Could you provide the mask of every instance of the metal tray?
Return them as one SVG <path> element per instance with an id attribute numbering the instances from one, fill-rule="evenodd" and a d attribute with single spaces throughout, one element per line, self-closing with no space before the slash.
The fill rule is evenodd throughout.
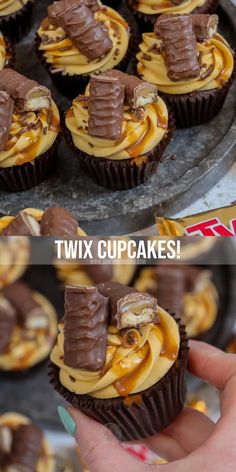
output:
<path id="1" fill-rule="evenodd" d="M 0 414 L 5 411 L 14 410 L 27 415 L 40 424 L 45 427 L 58 429 L 62 429 L 61 424 L 59 421 L 56 409 L 63 401 L 50 384 L 47 374 L 47 362 L 45 362 L 22 374 L 6 374 L 0 373 Z M 216 323 L 212 329 L 206 335 L 206 341 L 210 341 L 215 345 L 221 348 L 224 348 L 232 332 L 235 320 L 236 304 L 236 266 L 229 265 L 232 261 L 232 248 L 230 244 L 224 244 L 221 249 L 219 265 L 209 266 L 213 273 L 213 279 L 219 294 L 220 305 Z M 47 296 L 54 305 L 57 311 L 59 319 L 63 314 L 63 293 L 57 280 L 52 266 L 32 266 L 28 270 L 24 277 L 32 287 Z M 197 379 L 193 378 L 188 375 L 188 391 L 191 392 L 202 383 Z M 34 244 L 33 251 L 38 253 L 46 248 L 37 240 L 39 244 Z"/>
<path id="2" fill-rule="evenodd" d="M 173 141 L 166 151 L 164 160 L 160 164 L 158 172 L 144 185 L 128 191 L 115 192 L 104 189 L 93 183 L 84 173 L 76 157 L 67 147 L 63 141 L 61 145 L 55 174 L 39 186 L 26 192 L 12 194 L 0 191 L 0 213 L 5 214 L 15 214 L 22 208 L 30 206 L 44 208 L 54 205 L 63 206 L 75 212 L 81 224 L 88 234 L 117 234 L 132 233 L 154 223 L 154 210 L 161 214 L 178 211 L 205 194 L 230 168 L 236 155 L 236 83 L 234 83 L 227 98 L 224 108 L 220 114 L 209 123 L 201 126 L 185 130 L 179 130 L 175 132 Z M 38 60 L 34 50 L 34 35 L 40 20 L 44 17 L 49 0 L 42 0 L 36 3 L 34 26 L 29 36 L 22 41 L 17 48 L 17 69 L 51 88 L 55 97 L 61 108 L 65 109 L 69 107 L 70 102 L 61 96 L 52 84 L 49 76 Z M 230 41 L 231 45 L 236 46 L 236 7 L 228 0 L 221 0 L 219 11 L 222 34 Z M 133 18 L 126 6 L 121 4 L 117 9 L 127 16 L 133 23 Z M 171 159 L 172 155 L 176 156 L 175 160 Z"/>

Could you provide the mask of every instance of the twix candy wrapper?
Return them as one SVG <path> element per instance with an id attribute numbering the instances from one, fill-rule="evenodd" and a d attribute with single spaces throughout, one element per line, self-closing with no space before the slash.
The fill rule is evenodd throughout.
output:
<path id="1" fill-rule="evenodd" d="M 161 236 L 170 236 L 168 235 L 177 236 L 224 236 L 236 236 L 236 203 L 228 206 L 219 208 L 189 216 L 176 219 L 172 219 L 156 216 L 157 229 Z"/>

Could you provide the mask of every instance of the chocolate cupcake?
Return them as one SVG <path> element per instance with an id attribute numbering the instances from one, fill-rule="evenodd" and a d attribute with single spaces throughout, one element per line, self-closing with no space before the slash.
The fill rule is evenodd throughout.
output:
<path id="1" fill-rule="evenodd" d="M 0 29 L 10 40 L 14 42 L 18 42 L 29 32 L 31 25 L 31 21 L 33 6 L 36 0 L 4 0 L 0 2 Z"/>
<path id="2" fill-rule="evenodd" d="M 6 472 L 10 470 L 15 471 L 23 470 L 26 471 L 31 470 L 37 472 L 55 472 L 55 463 L 52 450 L 41 429 L 30 421 L 27 417 L 14 412 L 9 412 L 0 416 L 0 435 L 1 439 L 0 448 L 0 468 L 2 472 Z"/>
<path id="3" fill-rule="evenodd" d="M 20 278 L 26 270 L 28 266 L 30 259 L 31 250 L 30 245 L 28 238 L 22 237 L 16 238 L 0 238 L 0 290 L 7 286 L 11 284 Z"/>
<path id="4" fill-rule="evenodd" d="M 161 0 L 128 0 L 128 4 L 135 16 L 139 23 L 142 27 L 146 28 L 146 32 L 149 25 L 151 29 L 155 23 L 160 15 L 165 14 L 178 14 L 182 15 L 187 14 L 214 14 L 219 4 L 219 0 L 165 0 L 165 3 Z"/>
<path id="5" fill-rule="evenodd" d="M 216 320 L 219 306 L 218 295 L 216 288 L 211 280 L 211 272 L 207 270 L 192 266 L 186 266 L 180 265 L 176 266 L 164 265 L 160 265 L 141 269 L 139 276 L 134 285 L 136 289 L 142 292 L 146 292 L 156 297 L 161 305 L 169 311 L 174 313 L 178 316 L 181 316 L 186 328 L 187 335 L 191 338 L 198 337 L 212 328 Z"/>
<path id="6" fill-rule="evenodd" d="M 235 69 L 234 54 L 229 45 L 221 35 L 217 33 L 218 15 L 178 15 L 161 15 L 154 27 L 154 33 L 143 33 L 143 40 L 140 46 L 140 51 L 137 56 L 138 62 L 138 74 L 145 80 L 156 85 L 163 98 L 172 109 L 178 126 L 183 127 L 197 126 L 210 120 L 221 110 L 235 75 Z"/>
<path id="7" fill-rule="evenodd" d="M 6 287 L 0 295 L 0 370 L 7 372 L 19 372 L 26 371 L 47 358 L 55 341 L 57 329 L 57 315 L 51 303 L 43 296 L 37 292 L 32 291 L 28 285 L 23 282 L 19 281 Z"/>
<path id="8" fill-rule="evenodd" d="M 102 4 L 97 0 L 86 0 L 82 2 L 78 0 L 59 0 L 48 7 L 48 17 L 42 22 L 37 34 L 36 48 L 52 79 L 60 89 L 62 93 L 70 98 L 76 97 L 84 88 L 89 79 L 89 74 L 101 72 L 117 67 L 122 69 L 126 68 L 129 60 L 132 46 L 130 28 L 125 19 L 116 11 Z M 73 26 L 71 20 L 73 17 Z"/>
<path id="9" fill-rule="evenodd" d="M 85 91 L 84 95 L 79 95 L 73 102 L 72 106 L 66 114 L 65 122 L 67 129 L 65 136 L 68 142 L 76 152 L 88 175 L 99 185 L 115 190 L 123 190 L 138 186 L 143 183 L 156 172 L 158 164 L 163 153 L 171 138 L 173 129 L 173 121 L 169 115 L 167 108 L 163 100 L 157 97 L 156 87 L 135 77 L 115 70 L 98 75 L 93 75 L 90 82 Z"/>
<path id="10" fill-rule="evenodd" d="M 10 191 L 20 191 L 29 189 L 43 181 L 52 171 L 60 136 L 60 121 L 59 112 L 56 105 L 53 101 L 49 89 L 9 68 L 0 71 L 0 112 L 2 127 L 0 130 L 0 190 Z"/>
<path id="11" fill-rule="evenodd" d="M 136 290 L 117 283 L 108 282 L 94 287 L 67 287 L 65 295 L 65 313 L 64 322 L 59 325 L 60 334 L 51 355 L 51 381 L 55 388 L 69 403 L 103 424 L 114 424 L 122 440 L 131 440 L 143 438 L 153 434 L 164 428 L 174 420 L 183 408 L 185 395 L 184 373 L 188 355 L 187 341 L 184 329 L 178 321 L 157 305 L 157 300 L 149 295 L 140 293 Z"/>
<path id="12" fill-rule="evenodd" d="M 86 234 L 78 225 L 78 223 L 74 215 L 66 209 L 58 207 L 50 207 L 43 211 L 38 209 L 28 208 L 22 210 L 15 216 L 5 216 L 0 218 L 0 236 L 50 236 L 68 238 L 75 238 L 78 236 L 86 236 Z"/>

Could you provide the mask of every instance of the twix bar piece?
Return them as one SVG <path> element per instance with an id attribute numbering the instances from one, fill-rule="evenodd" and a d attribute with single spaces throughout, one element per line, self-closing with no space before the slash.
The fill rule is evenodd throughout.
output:
<path id="1" fill-rule="evenodd" d="M 37 465 L 40 455 L 42 451 L 42 445 L 43 435 L 41 430 L 36 426 L 32 424 L 21 424 L 15 432 L 14 430 L 12 449 L 9 455 L 9 465 L 6 469 L 6 471 L 11 472 L 28 472 L 37 470 Z"/>
<path id="2" fill-rule="evenodd" d="M 157 87 L 154 85 L 146 82 L 133 75 L 129 75 L 118 70 L 113 70 L 106 72 L 107 77 L 108 76 L 117 78 L 125 88 L 125 104 L 129 106 L 130 108 L 134 109 L 145 106 L 149 104 L 157 102 L 158 91 L 157 93 Z"/>
<path id="3" fill-rule="evenodd" d="M 23 211 L 22 211 L 18 213 L 18 214 L 10 223 L 9 225 L 0 232 L 0 236 L 39 236 L 40 234 L 40 227 L 38 221 L 31 215 L 30 215 Z"/>
<path id="4" fill-rule="evenodd" d="M 79 1 L 61 0 L 53 3 L 48 9 L 49 20 L 54 26 L 62 28 L 66 33 L 76 48 L 91 61 L 106 54 L 112 47 L 112 42 L 109 36 L 107 29 L 103 27 L 101 23 L 95 19 L 91 5 L 96 3 L 94 2 L 85 2 Z"/>
<path id="5" fill-rule="evenodd" d="M 64 335 L 64 361 L 66 365 L 74 368 L 85 369 L 92 371 L 99 371 L 105 365 L 106 357 L 107 336 L 108 316 L 108 299 L 98 292 L 97 287 L 71 286 L 67 286 L 65 293 Z"/>
<path id="6" fill-rule="evenodd" d="M 14 106 L 14 103 L 9 94 L 3 91 L 0 91 L 0 151 L 6 150 L 5 149 L 5 148 L 8 138 L 11 124 Z"/>
<path id="7" fill-rule="evenodd" d="M 196 35 L 197 41 L 201 42 L 210 38 L 217 32 L 218 22 L 219 24 L 219 19 L 218 15 L 200 14 L 193 14 L 195 15 L 191 15 L 192 22 L 195 35 Z"/>
<path id="8" fill-rule="evenodd" d="M 218 15 L 212 14 L 214 15 L 206 14 L 193 14 L 189 15 L 185 14 L 184 16 L 188 16 L 191 20 L 193 28 L 194 33 L 198 42 L 204 41 L 211 38 L 217 31 L 219 19 Z M 160 32 L 159 28 L 161 22 L 169 19 L 179 17 L 184 15 L 172 13 L 166 13 L 159 16 L 154 26 L 154 32 L 160 36 Z"/>
<path id="9" fill-rule="evenodd" d="M 19 315 L 20 322 L 28 328 L 31 329 L 44 328 L 47 326 L 48 322 L 47 318 L 43 309 L 40 304 L 36 302 L 33 296 L 33 292 L 28 285 L 23 282 L 19 281 L 11 285 L 7 286 L 4 290 L 4 294 L 7 299 L 17 311 Z"/>
<path id="10" fill-rule="evenodd" d="M 11 97 L 14 101 L 16 106 L 23 111 L 36 111 L 40 109 L 47 108 L 51 107 L 51 94 L 50 90 L 34 81 L 22 75 L 16 71 L 9 68 L 5 68 L 0 71 L 0 90 L 7 92 Z"/>
<path id="11" fill-rule="evenodd" d="M 41 236 L 58 236 L 66 238 L 75 238 L 77 235 L 77 228 L 78 224 L 73 214 L 67 210 L 59 207 L 55 207 L 51 208 L 47 208 L 44 212 L 41 222 Z"/>
<path id="12" fill-rule="evenodd" d="M 124 105 L 124 87 L 117 78 L 104 75 L 92 75 L 90 82 L 90 93 L 88 103 L 88 112 L 89 116 L 88 123 L 88 131 L 89 135 L 107 139 L 117 140 L 121 137 L 122 131 L 122 125 Z"/>
<path id="13" fill-rule="evenodd" d="M 160 235 L 164 236 L 181 236 L 185 235 L 192 236 L 236 236 L 236 203 L 231 205 L 185 217 L 174 219 L 156 216 L 157 229 Z"/>
<path id="14" fill-rule="evenodd" d="M 186 79 L 194 78 L 200 76 L 200 67 L 198 61 L 197 42 L 190 16 L 186 15 L 167 17 L 160 21 L 158 30 L 162 41 L 162 48 L 168 76 L 172 81 L 180 81 Z"/>
<path id="15" fill-rule="evenodd" d="M 106 282 L 98 285 L 98 290 L 101 294 L 109 299 L 109 312 L 110 318 L 109 323 L 115 326 L 119 329 L 132 328 L 138 327 L 144 324 L 153 323 L 158 323 L 159 319 L 158 313 L 157 300 L 150 295 L 141 293 L 135 289 L 115 282 Z"/>

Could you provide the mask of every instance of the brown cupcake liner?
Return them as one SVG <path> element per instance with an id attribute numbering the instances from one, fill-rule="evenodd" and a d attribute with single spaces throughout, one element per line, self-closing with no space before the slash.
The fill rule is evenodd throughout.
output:
<path id="1" fill-rule="evenodd" d="M 161 14 L 151 15 L 145 14 L 136 10 L 135 8 L 136 0 L 128 0 L 127 4 L 130 8 L 134 16 L 140 27 L 142 32 L 148 32 L 153 30 L 153 27 L 157 19 L 160 15 Z M 197 14 L 214 14 L 219 4 L 219 0 L 207 0 L 203 6 L 197 8 L 190 13 Z"/>
<path id="2" fill-rule="evenodd" d="M 13 192 L 24 191 L 29 189 L 38 185 L 50 175 L 52 174 L 59 144 L 60 143 L 61 135 L 59 132 L 58 135 L 51 148 L 33 160 L 22 165 L 17 165 L 7 168 L 0 168 L 0 189 L 9 192 Z"/>
<path id="3" fill-rule="evenodd" d="M 175 126 L 175 121 L 172 113 L 169 113 L 169 121 L 168 130 L 165 136 L 155 148 L 142 156 L 145 160 L 139 163 L 133 158 L 121 160 L 113 160 L 105 158 L 99 158 L 89 155 L 75 147 L 70 133 L 63 122 L 64 131 L 64 135 L 66 142 L 73 152 L 75 152 L 88 176 L 98 185 L 113 190 L 125 190 L 136 187 L 142 184 L 150 178 L 156 172 L 163 153 L 171 140 Z"/>
<path id="4" fill-rule="evenodd" d="M 188 357 L 188 341 L 184 326 L 176 319 L 179 326 L 180 336 L 180 348 L 178 358 L 166 375 L 154 385 L 150 387 L 146 390 L 138 394 L 141 398 L 141 402 L 135 403 L 135 395 L 129 395 L 130 400 L 134 397 L 134 402 L 128 406 L 122 397 L 107 399 L 98 399 L 85 395 L 78 395 L 69 391 L 60 383 L 59 376 L 59 368 L 50 362 L 49 372 L 50 382 L 54 387 L 58 393 L 64 397 L 66 401 L 90 417 L 107 426 L 118 433 L 119 439 L 123 441 L 143 439 L 156 433 L 167 427 L 179 414 L 183 408 L 186 394 L 185 373 Z"/>
<path id="5" fill-rule="evenodd" d="M 208 91 L 198 91 L 188 94 L 174 95 L 162 93 L 159 94 L 172 110 L 175 117 L 177 128 L 184 128 L 196 126 L 206 123 L 216 116 L 221 110 L 223 106 L 229 90 L 236 76 L 236 64 L 235 62 L 233 72 L 229 80 L 221 88 Z"/>
<path id="6" fill-rule="evenodd" d="M 83 92 L 90 79 L 90 74 L 73 75 L 67 74 L 69 73 L 64 74 L 61 72 L 53 73 L 51 70 L 51 64 L 48 63 L 45 58 L 42 51 L 39 50 L 39 46 L 41 42 L 40 37 L 36 34 L 35 45 L 36 53 L 39 59 L 47 70 L 51 78 L 55 85 L 62 94 L 71 100 L 78 96 L 79 93 Z M 138 50 L 139 38 L 135 32 L 135 28 L 129 24 L 131 33 L 130 36 L 129 45 L 126 53 L 124 57 L 120 63 L 114 67 L 117 69 L 126 72 L 128 66 L 131 58 L 135 57 Z M 122 15 L 126 20 L 125 16 L 122 11 Z"/>
<path id="7" fill-rule="evenodd" d="M 11 14 L 1 17 L 0 18 L 0 31 L 6 36 L 14 43 L 19 42 L 23 37 L 27 35 L 31 27 L 31 23 L 33 7 L 35 0 L 28 0 L 28 2 L 19 10 Z"/>

